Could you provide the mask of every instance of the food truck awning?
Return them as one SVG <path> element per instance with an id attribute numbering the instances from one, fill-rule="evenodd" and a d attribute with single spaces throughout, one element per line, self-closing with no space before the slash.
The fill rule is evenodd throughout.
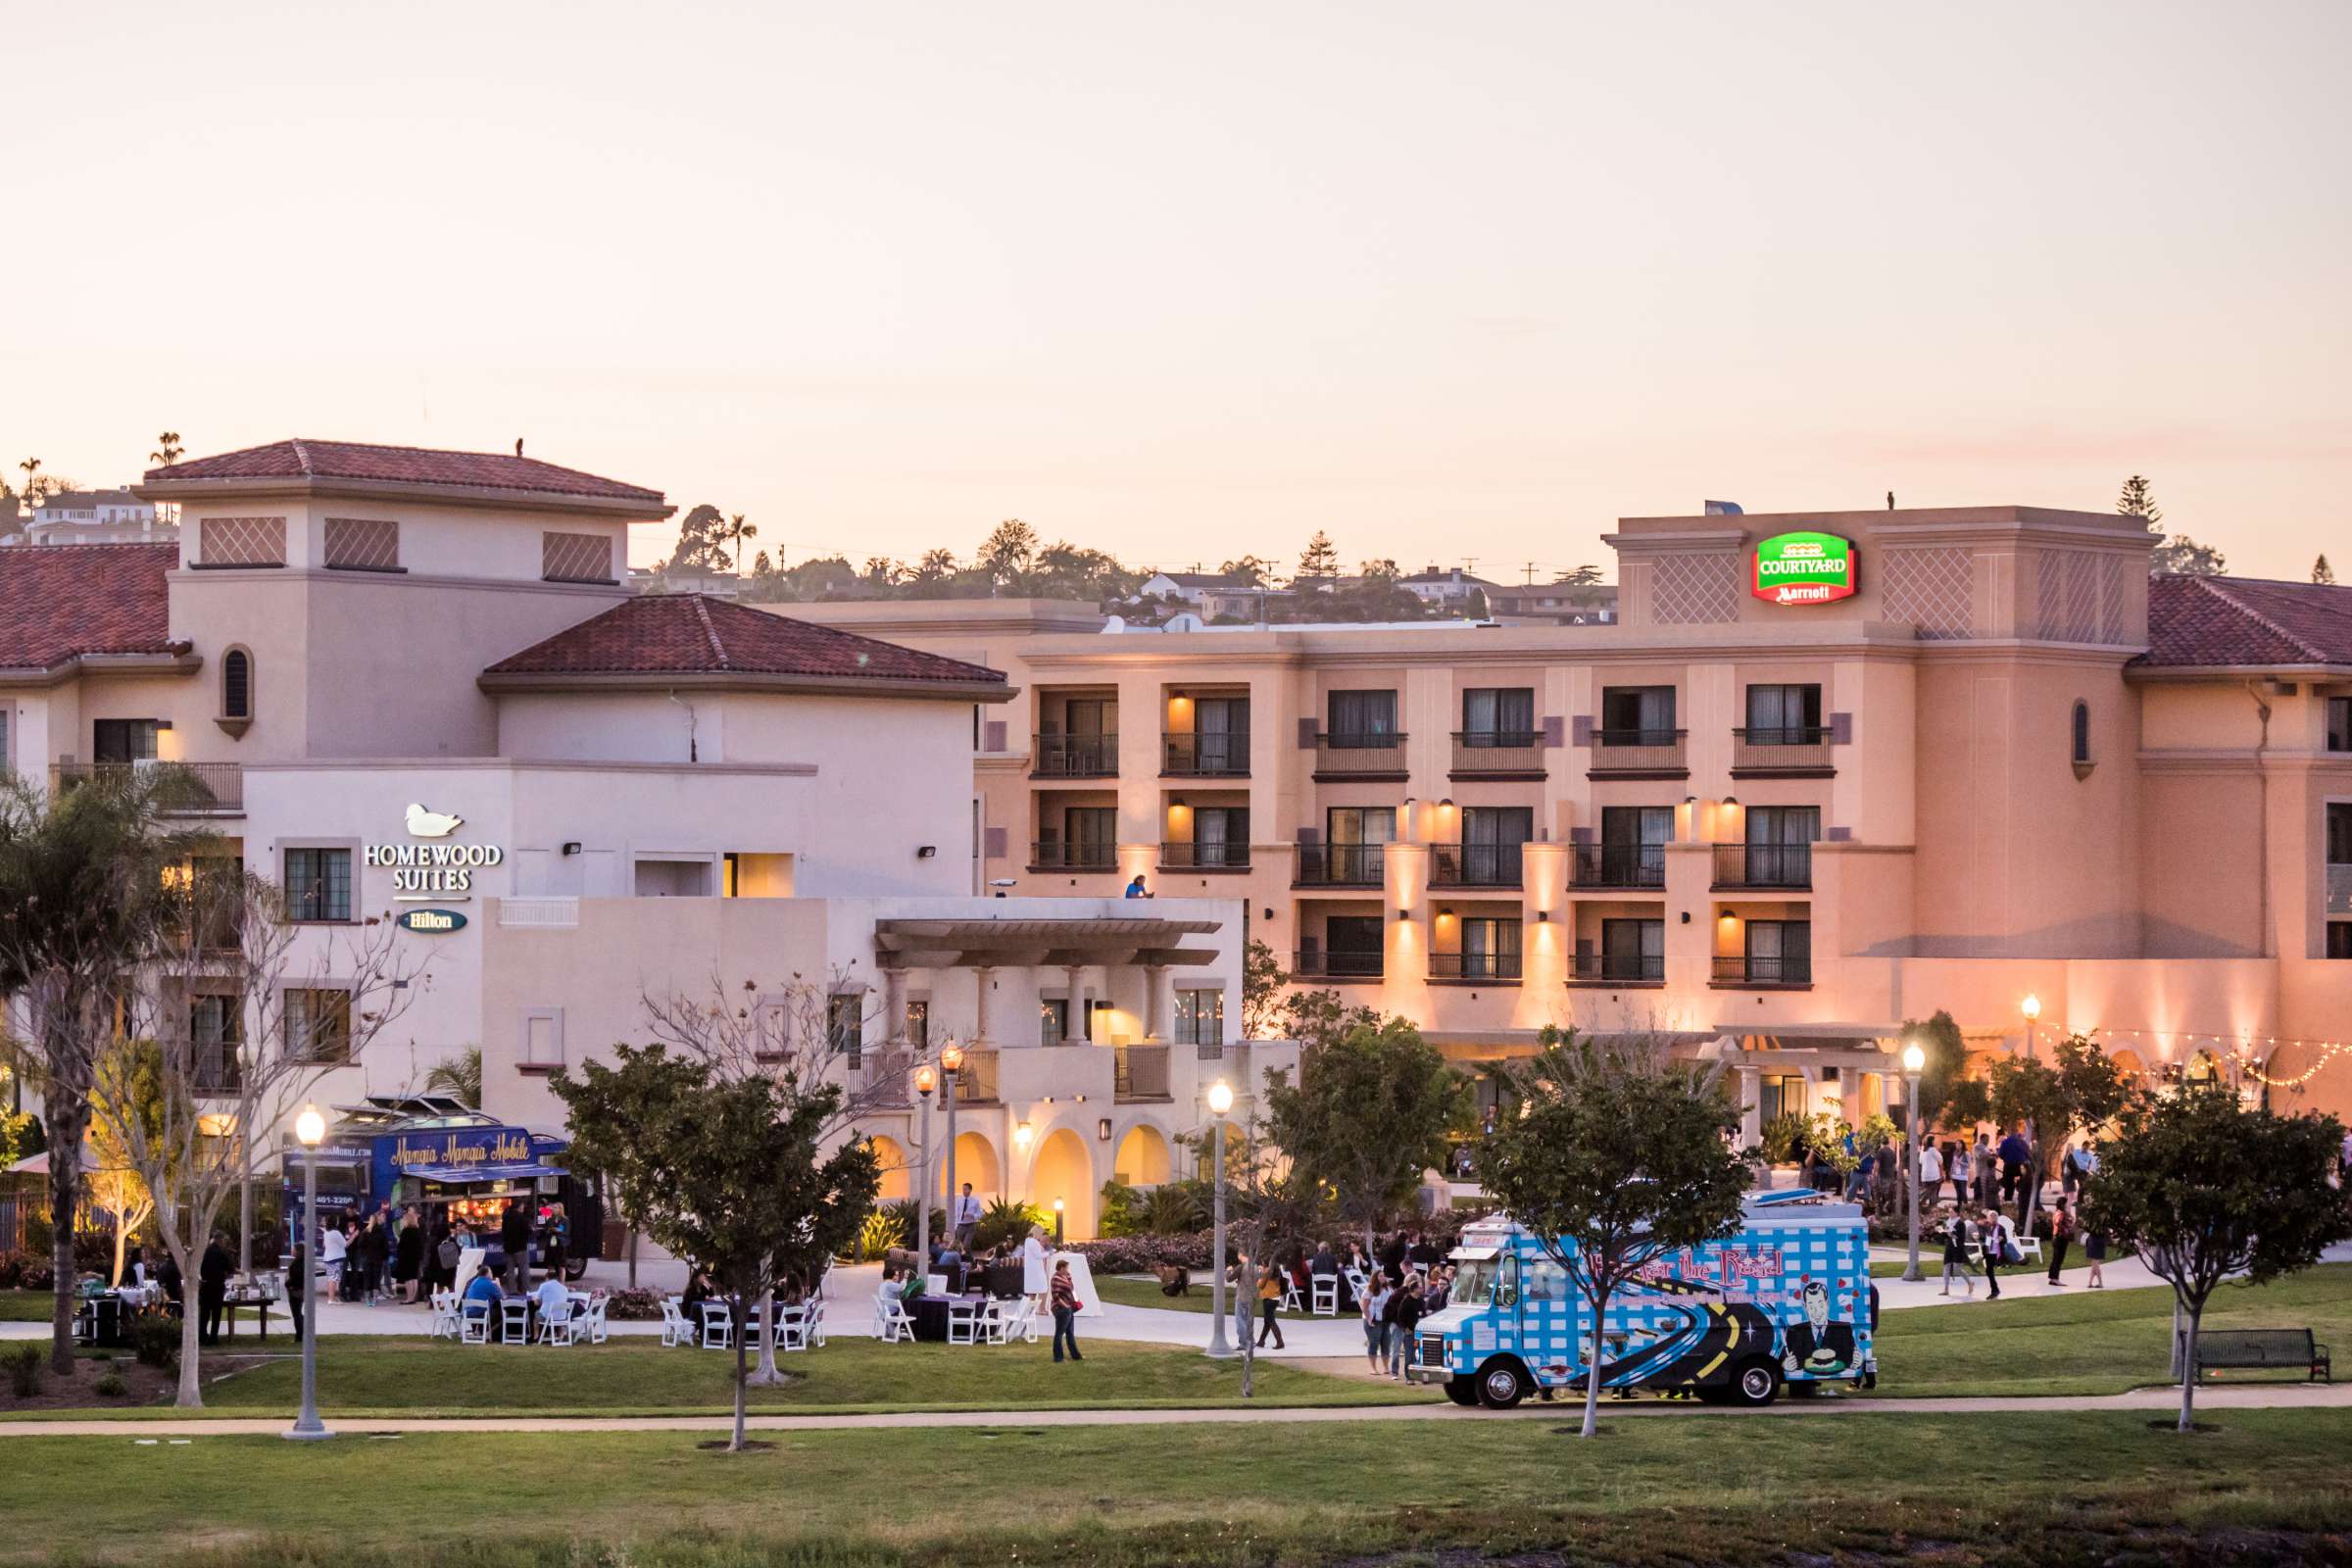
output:
<path id="1" fill-rule="evenodd" d="M 535 1161 L 430 1165 L 409 1165 L 401 1170 L 400 1176 L 449 1184 L 463 1184 L 523 1180 L 565 1175 L 562 1168 Z"/>

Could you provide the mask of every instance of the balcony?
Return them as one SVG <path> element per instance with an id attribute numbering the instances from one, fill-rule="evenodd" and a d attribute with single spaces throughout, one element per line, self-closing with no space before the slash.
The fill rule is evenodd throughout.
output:
<path id="1" fill-rule="evenodd" d="M 1048 733 L 1033 736 L 1032 779 L 1055 779 L 1116 777 L 1118 772 L 1118 746 L 1116 733 L 1075 735 Z"/>
<path id="2" fill-rule="evenodd" d="M 159 813 L 170 816 L 235 816 L 243 814 L 242 766 L 234 762 L 183 762 L 144 760 L 131 762 L 60 763 L 52 765 L 52 790 L 61 793 L 79 783 L 94 780 L 127 781 L 134 777 L 156 784 Z"/>
<path id="3" fill-rule="evenodd" d="M 1384 976 L 1384 956 L 1380 952 L 1343 950 L 1333 951 L 1309 950 L 1295 954 L 1292 974 L 1297 978 L 1342 981 L 1376 981 Z"/>
<path id="4" fill-rule="evenodd" d="M 1811 886 L 1811 843 L 1793 844 L 1719 844 L 1712 847 L 1714 890 L 1809 890 Z"/>
<path id="5" fill-rule="evenodd" d="M 1408 775 L 1404 747 L 1406 737 L 1403 733 L 1354 734 L 1319 733 L 1316 737 L 1314 779 L 1318 782 L 1360 780 L 1404 780 Z"/>
<path id="6" fill-rule="evenodd" d="M 1754 955 L 1717 956 L 1713 960 L 1712 985 L 1719 988 L 1771 989 L 1808 989 L 1812 983 L 1809 957 L 1789 957 Z"/>
<path id="7" fill-rule="evenodd" d="M 1653 843 L 1618 843 L 1574 845 L 1571 861 L 1571 883 L 1579 888 L 1661 890 L 1665 884 L 1665 845 Z"/>
<path id="8" fill-rule="evenodd" d="M 1522 877 L 1522 844 L 1514 843 L 1429 844 L 1431 888 L 1519 888 Z"/>
<path id="9" fill-rule="evenodd" d="M 849 1071 L 851 1093 L 858 1104 L 875 1109 L 906 1108 L 909 1102 L 909 1078 L 916 1059 L 913 1053 L 906 1050 L 865 1048 L 858 1052 L 857 1062 Z"/>
<path id="10" fill-rule="evenodd" d="M 962 1068 L 955 1076 L 955 1097 L 958 1104 L 990 1104 L 999 1102 L 999 1051 L 988 1048 L 965 1049 Z"/>
<path id="11" fill-rule="evenodd" d="M 1655 987 L 1665 984 L 1663 954 L 1632 954 L 1583 953 L 1575 956 L 1567 983 L 1577 986 Z"/>
<path id="12" fill-rule="evenodd" d="M 243 1069 L 235 1044 L 199 1045 L 190 1047 L 191 1088 L 197 1098 L 238 1098 L 243 1092 Z"/>
<path id="13" fill-rule="evenodd" d="M 1052 841 L 1034 842 L 1028 868 L 1033 871 L 1111 871 L 1116 869 L 1116 845 L 1108 843 Z"/>
<path id="14" fill-rule="evenodd" d="M 1518 982 L 1522 976 L 1522 955 L 1515 952 L 1505 953 L 1434 953 L 1429 956 L 1429 979 L 1436 982 Z"/>
<path id="15" fill-rule="evenodd" d="M 1198 734 L 1182 733 L 1163 733 L 1162 777 L 1248 777 L 1250 773 L 1250 739 L 1246 732 Z"/>
<path id="16" fill-rule="evenodd" d="M 1733 777 L 1824 777 L 1834 775 L 1836 770 L 1829 728 L 1817 727 L 1735 728 L 1732 768 Z"/>
<path id="17" fill-rule="evenodd" d="M 1199 871 L 1247 871 L 1250 866 L 1250 846 L 1245 842 L 1224 842 L 1200 843 L 1189 842 L 1163 842 L 1160 847 L 1159 865 L 1162 870 Z"/>
<path id="18" fill-rule="evenodd" d="M 2326 913 L 2331 916 L 2352 914 L 2352 863 L 2329 863 L 2327 868 L 2326 899 Z"/>
<path id="19" fill-rule="evenodd" d="M 1588 772 L 1591 778 L 1666 779 L 1687 777 L 1686 731 L 1678 729 L 1597 729 L 1592 732 L 1592 745 Z"/>
<path id="20" fill-rule="evenodd" d="M 1298 846 L 1293 885 L 1301 887 L 1381 888 L 1385 882 L 1385 843 Z"/>
<path id="21" fill-rule="evenodd" d="M 1170 1099 L 1170 1048 L 1165 1045 L 1131 1045 L 1115 1047 L 1114 1102 L 1165 1101 Z"/>
<path id="22" fill-rule="evenodd" d="M 1532 731 L 1465 731 L 1453 733 L 1450 777 L 1457 780 L 1543 778 L 1546 772 L 1541 733 Z"/>

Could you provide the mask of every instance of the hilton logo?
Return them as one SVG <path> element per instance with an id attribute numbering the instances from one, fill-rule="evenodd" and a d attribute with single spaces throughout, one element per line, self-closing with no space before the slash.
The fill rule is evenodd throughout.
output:
<path id="1" fill-rule="evenodd" d="M 398 918 L 397 923 L 402 929 L 424 934 L 449 934 L 461 929 L 466 924 L 466 916 L 459 911 L 435 908 L 420 908 L 404 911 Z"/>

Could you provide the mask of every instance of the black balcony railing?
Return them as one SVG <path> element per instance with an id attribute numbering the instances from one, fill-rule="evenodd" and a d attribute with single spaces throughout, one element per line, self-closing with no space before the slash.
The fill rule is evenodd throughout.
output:
<path id="1" fill-rule="evenodd" d="M 147 778 L 155 783 L 158 808 L 162 815 L 233 815 L 243 812 L 242 765 L 234 762 L 185 762 L 151 760 L 132 762 L 78 762 L 54 764 L 51 771 L 53 788 L 60 793 L 81 782 L 98 779 Z"/>
<path id="2" fill-rule="evenodd" d="M 1516 981 L 1522 977 L 1522 955 L 1516 952 L 1498 953 L 1434 953 L 1429 956 L 1429 976 L 1432 980 L 1499 981 Z"/>
<path id="3" fill-rule="evenodd" d="M 1454 732 L 1451 774 L 1456 777 L 1542 777 L 1545 771 L 1541 733 L 1534 731 L 1482 730 Z"/>
<path id="4" fill-rule="evenodd" d="M 201 1097 L 216 1098 L 239 1096 L 243 1091 L 243 1070 L 235 1044 L 200 1045 L 191 1046 L 189 1058 L 193 1093 Z"/>
<path id="5" fill-rule="evenodd" d="M 1188 842 L 1163 842 L 1160 848 L 1159 863 L 1162 868 L 1176 870 L 1246 870 L 1250 864 L 1250 845 L 1246 842 L 1236 841 L 1207 843 Z"/>
<path id="6" fill-rule="evenodd" d="M 1664 982 L 1664 959 L 1661 954 L 1583 953 L 1574 957 L 1571 978 L 1573 982 L 1581 984 L 1657 985 Z"/>
<path id="7" fill-rule="evenodd" d="M 1573 850 L 1571 872 L 1573 883 L 1582 888 L 1663 889 L 1665 882 L 1665 845 L 1653 843 L 1579 844 Z"/>
<path id="8" fill-rule="evenodd" d="M 1713 980 L 1717 985 L 1759 987 L 1803 987 L 1812 984 L 1809 956 L 1790 956 L 1752 955 L 1718 956 L 1713 961 Z"/>
<path id="9" fill-rule="evenodd" d="M 1382 977 L 1384 968 L 1383 954 L 1376 951 L 1327 950 L 1307 950 L 1295 955 L 1293 972 L 1295 976 L 1321 979 L 1377 979 Z"/>
<path id="10" fill-rule="evenodd" d="M 1835 773 L 1830 729 L 1820 726 L 1759 727 L 1734 728 L 1733 772 L 1736 776 L 1819 775 Z"/>
<path id="11" fill-rule="evenodd" d="M 1386 844 L 1349 844 L 1304 845 L 1298 848 L 1294 881 L 1296 885 L 1335 887 L 1382 887 L 1384 880 Z"/>
<path id="12" fill-rule="evenodd" d="M 1589 773 L 1594 776 L 1669 776 L 1687 773 L 1686 732 L 1679 729 L 1598 729 L 1593 732 Z"/>
<path id="13" fill-rule="evenodd" d="M 1405 777 L 1407 772 L 1404 748 L 1406 737 L 1401 733 L 1320 733 L 1316 738 L 1315 773 L 1318 778 L 1382 777 Z"/>
<path id="14" fill-rule="evenodd" d="M 1776 844 L 1726 844 L 1714 846 L 1713 887 L 1717 889 L 1769 889 L 1801 890 L 1811 888 L 1811 843 Z"/>
<path id="15" fill-rule="evenodd" d="M 1250 773 L 1249 736 L 1246 732 L 1194 734 L 1172 733 L 1163 734 L 1162 775 L 1186 777 L 1245 777 Z"/>
<path id="16" fill-rule="evenodd" d="M 1118 771 L 1118 743 L 1116 734 L 1064 734 L 1047 733 L 1033 737 L 1033 778 L 1115 777 Z"/>
<path id="17" fill-rule="evenodd" d="M 1030 863 L 1032 869 L 1100 871 L 1116 869 L 1115 844 L 1052 840 L 1034 842 Z"/>
<path id="18" fill-rule="evenodd" d="M 1521 884 L 1522 844 L 1514 843 L 1430 844 L 1430 885 L 1434 887 L 1481 887 L 1515 888 Z"/>

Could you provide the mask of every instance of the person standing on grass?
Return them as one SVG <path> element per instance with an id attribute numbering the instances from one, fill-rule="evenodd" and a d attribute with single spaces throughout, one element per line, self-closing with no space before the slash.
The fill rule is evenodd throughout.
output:
<path id="1" fill-rule="evenodd" d="M 1963 1283 L 1968 1297 L 1974 1298 L 1974 1278 L 1970 1264 L 1970 1231 L 1967 1208 L 1963 1205 L 1955 1210 L 1946 1226 L 1942 1274 L 1943 1286 L 1940 1295 L 1948 1298 L 1955 1275 Z"/>
<path id="2" fill-rule="evenodd" d="M 2002 1140 L 1998 1152 L 2002 1165 L 2000 1197 L 2004 1206 L 2027 1190 L 2033 1178 L 2029 1168 L 2032 1156 L 2032 1150 L 2021 1129 L 2010 1131 Z"/>
<path id="3" fill-rule="evenodd" d="M 220 1341 L 227 1284 L 234 1265 L 222 1233 L 215 1231 L 200 1260 L 199 1283 L 200 1321 L 199 1326 L 200 1341 L 204 1346 L 217 1345 Z"/>
<path id="4" fill-rule="evenodd" d="M 1972 1159 L 1977 1185 L 1974 1202 L 1981 1207 L 1990 1207 L 1993 1202 L 1997 1160 L 1988 1135 L 1981 1131 L 1976 1136 Z M 1970 1200 L 1964 1194 L 1963 1202 Z"/>
<path id="5" fill-rule="evenodd" d="M 2047 1274 L 2048 1283 L 2054 1287 L 2065 1284 L 2060 1278 L 2060 1271 L 2078 1225 L 2071 1202 L 2063 1201 L 2052 1211 L 2050 1259 Z"/>
<path id="6" fill-rule="evenodd" d="M 2001 1295 L 1997 1278 L 1997 1268 L 2002 1260 L 2003 1235 L 1998 1211 L 1988 1210 L 1981 1214 L 1979 1223 L 1980 1250 L 1984 1274 L 1988 1287 L 1988 1299 L 1999 1299 Z"/>
<path id="7" fill-rule="evenodd" d="M 1022 1242 L 1020 1257 L 1023 1274 L 1022 1292 L 1033 1312 L 1048 1306 L 1051 1290 L 1051 1273 L 1042 1225 L 1033 1224 Z"/>
<path id="8" fill-rule="evenodd" d="M 1392 1293 L 1383 1274 L 1375 1270 L 1367 1278 L 1360 1303 L 1366 1341 L 1368 1365 L 1376 1376 L 1384 1372 L 1388 1323 L 1388 1309 Z"/>
<path id="9" fill-rule="evenodd" d="M 953 1239 L 959 1256 L 969 1256 L 975 1233 L 982 1216 L 982 1205 L 974 1194 L 972 1184 L 963 1183 L 960 1195 L 955 1200 L 953 1221 Z"/>
<path id="10" fill-rule="evenodd" d="M 1083 1360 L 1075 1336 L 1074 1325 L 1079 1305 L 1067 1258 L 1056 1258 L 1050 1292 L 1054 1324 L 1053 1356 L 1056 1363 L 1062 1362 L 1065 1342 L 1070 1361 Z"/>
<path id="11" fill-rule="evenodd" d="M 1422 1313 L 1423 1305 L 1419 1276 L 1410 1276 L 1393 1295 L 1390 1309 L 1393 1319 L 1390 1330 L 1389 1362 L 1390 1376 L 1402 1382 L 1404 1368 L 1409 1365 L 1411 1342 Z"/>
<path id="12" fill-rule="evenodd" d="M 2084 1254 L 2088 1267 L 2086 1289 L 2103 1289 L 2103 1265 L 2108 1248 L 2107 1238 L 2102 1231 L 2090 1230 L 2083 1234 Z"/>
<path id="13" fill-rule="evenodd" d="M 1954 1192 L 1956 1204 L 1965 1205 L 1969 1200 L 1974 1174 L 1974 1159 L 1967 1140 L 1954 1140 L 1948 1147 L 1946 1167 Z"/>

